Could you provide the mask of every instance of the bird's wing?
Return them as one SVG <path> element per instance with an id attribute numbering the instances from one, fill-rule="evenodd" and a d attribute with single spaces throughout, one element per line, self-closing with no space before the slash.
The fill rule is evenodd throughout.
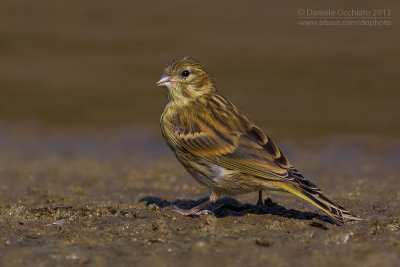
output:
<path id="1" fill-rule="evenodd" d="M 291 180 L 297 171 L 291 165 L 285 156 L 272 140 L 266 136 L 263 132 L 242 114 L 227 100 L 219 96 L 213 96 L 203 102 L 203 108 L 196 107 L 196 111 L 177 114 L 179 118 L 174 120 L 171 134 L 176 144 L 191 154 L 226 168 L 262 178 L 279 181 L 286 181 Z"/>

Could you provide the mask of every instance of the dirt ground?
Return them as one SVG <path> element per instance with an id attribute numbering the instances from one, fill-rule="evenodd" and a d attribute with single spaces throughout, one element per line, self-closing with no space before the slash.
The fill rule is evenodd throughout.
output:
<path id="1" fill-rule="evenodd" d="M 99 132 L 54 132 L 32 125 L 2 125 L 0 135 L 0 266 L 123 266 L 205 266 L 290 266 L 397 266 L 400 259 L 400 183 L 398 159 L 400 154 L 400 143 L 394 140 L 356 139 L 352 137 L 337 139 L 333 138 L 297 143 L 284 142 L 281 147 L 304 174 L 323 188 L 328 195 L 362 218 L 361 222 L 349 223 L 344 226 L 333 225 L 325 215 L 308 204 L 289 195 L 267 193 L 263 207 L 256 206 L 257 192 L 233 198 L 227 197 L 219 201 L 210 208 L 213 214 L 192 218 L 182 216 L 171 211 L 170 204 L 185 208 L 190 207 L 207 197 L 207 190 L 196 183 L 179 164 L 156 133 L 142 129 L 120 128 Z"/>

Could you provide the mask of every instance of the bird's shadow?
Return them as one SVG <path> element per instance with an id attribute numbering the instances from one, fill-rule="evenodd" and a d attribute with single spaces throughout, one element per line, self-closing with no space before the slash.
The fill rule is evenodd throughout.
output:
<path id="1" fill-rule="evenodd" d="M 243 204 L 235 199 L 230 197 L 225 197 L 220 199 L 215 203 L 206 209 L 210 211 L 218 218 L 233 216 L 239 217 L 248 214 L 269 214 L 281 216 L 286 218 L 311 221 L 315 218 L 326 223 L 335 224 L 328 216 L 320 215 L 315 212 L 305 212 L 292 209 L 288 209 L 274 202 L 269 198 L 265 199 L 265 202 L 261 205 Z M 207 197 L 196 200 L 176 200 L 172 202 L 153 196 L 148 196 L 139 200 L 139 202 L 146 202 L 146 206 L 154 204 L 161 208 L 162 208 L 174 205 L 182 209 L 189 209 L 204 202 L 208 199 Z"/>

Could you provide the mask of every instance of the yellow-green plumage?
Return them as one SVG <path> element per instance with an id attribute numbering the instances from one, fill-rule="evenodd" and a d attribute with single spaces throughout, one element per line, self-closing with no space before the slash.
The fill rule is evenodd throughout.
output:
<path id="1" fill-rule="evenodd" d="M 170 147 L 175 153 L 178 159 L 193 177 L 211 190 L 210 200 L 215 201 L 221 195 L 225 194 L 232 195 L 262 190 L 277 190 L 289 192 L 302 198 L 322 209 L 338 224 L 344 224 L 344 218 L 357 219 L 341 206 L 325 197 L 317 186 L 303 177 L 291 164 L 279 148 L 256 126 L 229 101 L 217 93 L 210 76 L 205 69 L 196 59 L 185 57 L 170 61 L 157 85 L 167 87 L 169 100 L 160 121 L 163 136 Z M 203 206 L 187 211 L 183 214 L 198 213 Z"/>

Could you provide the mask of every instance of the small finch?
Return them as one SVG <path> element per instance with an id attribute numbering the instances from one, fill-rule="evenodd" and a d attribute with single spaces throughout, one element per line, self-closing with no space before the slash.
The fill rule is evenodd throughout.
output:
<path id="1" fill-rule="evenodd" d="M 204 66 L 194 58 L 188 57 L 182 57 L 170 61 L 156 85 L 167 88 L 168 94 L 168 102 L 160 120 L 162 134 L 166 142 L 175 154 L 177 158 L 186 169 L 199 183 L 208 187 L 211 193 L 207 201 L 188 210 L 174 208 L 180 213 L 186 215 L 197 215 L 207 213 L 204 209 L 218 200 L 221 195 L 234 195 L 258 191 L 260 205 L 262 190 L 274 190 L 287 192 L 295 195 L 307 201 L 321 209 L 338 225 L 344 225 L 345 219 L 360 220 L 343 207 L 326 197 L 318 186 L 303 177 L 298 170 L 294 168 L 282 152 L 269 137 L 230 102 L 218 93 L 210 76 Z"/>

